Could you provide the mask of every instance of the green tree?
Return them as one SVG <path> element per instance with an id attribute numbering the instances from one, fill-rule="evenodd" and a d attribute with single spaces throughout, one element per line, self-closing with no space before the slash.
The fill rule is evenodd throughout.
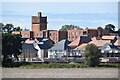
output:
<path id="1" fill-rule="evenodd" d="M 110 33 L 116 32 L 115 31 L 115 26 L 112 24 L 107 24 L 105 27 L 105 29 L 110 31 Z"/>
<path id="2" fill-rule="evenodd" d="M 13 29 L 14 29 L 14 25 L 12 24 L 7 24 L 3 26 L 2 29 L 3 33 L 12 33 Z"/>
<path id="3" fill-rule="evenodd" d="M 72 25 L 73 24 L 69 25 L 63 25 L 61 29 L 59 30 L 73 30 L 71 29 L 77 30 L 81 30 L 83 29 L 78 26 Z"/>
<path id="4" fill-rule="evenodd" d="M 4 67 L 5 66 L 9 66 L 7 65 L 8 63 L 11 64 L 12 62 L 12 56 L 13 54 L 14 58 L 18 60 L 18 55 L 21 54 L 22 45 L 21 42 L 22 42 L 21 35 L 19 34 L 15 35 L 11 34 L 13 32 L 11 31 L 15 31 L 13 30 L 17 27 L 15 27 L 11 24 L 7 24 L 4 26 L 2 26 L 2 33 L 3 31 L 2 36 L 2 48 L 3 62 L 2 61 Z"/>
<path id="5" fill-rule="evenodd" d="M 22 31 L 22 28 L 21 30 L 20 26 L 16 27 L 12 30 L 15 31 Z"/>
<path id="6" fill-rule="evenodd" d="M 99 56 L 100 58 L 100 52 L 96 45 L 92 44 L 88 44 L 87 46 L 86 44 L 85 52 L 85 56 L 84 54 L 85 58 L 85 64 L 86 64 L 91 67 L 94 67 L 99 65 L 100 63 Z"/>

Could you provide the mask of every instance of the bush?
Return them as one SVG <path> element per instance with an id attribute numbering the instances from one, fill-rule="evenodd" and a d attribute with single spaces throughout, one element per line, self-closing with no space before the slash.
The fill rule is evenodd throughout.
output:
<path id="1" fill-rule="evenodd" d="M 100 63 L 99 56 L 100 58 L 100 52 L 97 47 L 96 45 L 92 44 L 88 44 L 85 49 L 85 56 L 84 54 L 85 58 L 85 64 L 86 64 L 91 67 L 94 67 L 99 65 Z"/>

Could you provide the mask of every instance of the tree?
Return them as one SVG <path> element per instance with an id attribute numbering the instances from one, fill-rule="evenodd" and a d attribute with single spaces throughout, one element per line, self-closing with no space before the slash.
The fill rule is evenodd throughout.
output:
<path id="1" fill-rule="evenodd" d="M 3 63 L 5 63 L 9 61 L 7 60 L 11 60 L 10 59 L 12 60 L 12 54 L 13 55 L 15 59 L 19 60 L 18 57 L 19 54 L 20 56 L 22 47 L 21 40 L 22 42 L 21 37 L 21 35 L 14 35 L 6 33 L 3 33 L 2 36 L 2 51 L 3 59 Z M 4 66 L 5 64 L 2 65 Z M 9 63 L 10 63 L 11 62 L 9 62 Z"/>
<path id="2" fill-rule="evenodd" d="M 110 31 L 110 33 L 116 32 L 115 31 L 115 26 L 112 24 L 107 24 L 105 27 L 105 29 Z"/>
<path id="3" fill-rule="evenodd" d="M 13 30 L 18 28 L 15 27 L 11 24 L 7 24 L 4 26 L 2 26 L 2 33 L 3 31 L 2 36 L 2 48 L 3 62 L 2 61 L 4 67 L 5 66 L 9 66 L 7 65 L 8 63 L 11 64 L 12 60 L 12 55 L 13 55 L 15 59 L 19 60 L 18 57 L 19 54 L 21 54 L 22 46 L 21 41 L 22 43 L 21 35 L 20 34 L 14 35 L 13 36 L 12 31 L 15 31 Z M 20 30 L 20 26 L 18 29 L 19 30 Z"/>
<path id="4" fill-rule="evenodd" d="M 71 29 L 77 30 L 81 30 L 83 29 L 78 26 L 72 25 L 73 24 L 69 25 L 63 25 L 61 29 L 59 30 L 73 30 Z"/>
<path id="5" fill-rule="evenodd" d="M 6 24 L 6 25 L 2 27 L 3 33 L 12 33 L 13 29 L 14 29 L 14 25 L 12 24 Z"/>
<path id="6" fill-rule="evenodd" d="M 3 23 L 0 23 L 0 32 L 2 32 L 2 29 L 4 25 Z"/>
<path id="7" fill-rule="evenodd" d="M 22 28 L 21 30 L 20 26 L 16 27 L 12 30 L 15 31 L 22 31 Z"/>
<path id="8" fill-rule="evenodd" d="M 91 67 L 94 67 L 99 65 L 100 63 L 99 56 L 100 58 L 100 52 L 96 45 L 92 44 L 88 44 L 87 46 L 86 44 L 85 52 L 85 56 L 84 54 L 85 58 L 85 64 L 86 64 Z"/>

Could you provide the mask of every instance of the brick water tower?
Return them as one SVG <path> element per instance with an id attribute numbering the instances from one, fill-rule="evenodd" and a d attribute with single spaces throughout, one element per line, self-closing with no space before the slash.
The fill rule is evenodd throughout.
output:
<path id="1" fill-rule="evenodd" d="M 43 17 L 41 12 L 38 12 L 38 16 L 32 16 L 32 31 L 37 32 L 44 30 L 47 30 L 47 16 L 45 16 Z"/>

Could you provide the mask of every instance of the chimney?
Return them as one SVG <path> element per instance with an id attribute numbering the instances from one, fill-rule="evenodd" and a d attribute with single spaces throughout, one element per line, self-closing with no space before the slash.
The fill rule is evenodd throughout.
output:
<path id="1" fill-rule="evenodd" d="M 40 12 L 38 12 L 38 16 L 41 17 L 42 13 Z"/>

